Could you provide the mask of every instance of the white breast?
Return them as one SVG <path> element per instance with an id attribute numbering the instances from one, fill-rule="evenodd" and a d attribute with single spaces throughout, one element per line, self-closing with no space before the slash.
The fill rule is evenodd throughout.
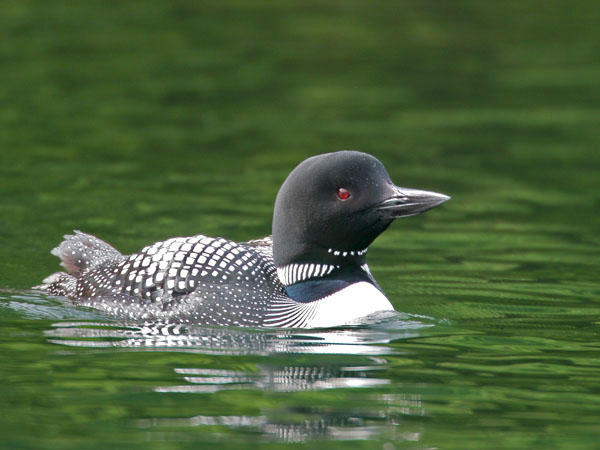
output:
<path id="1" fill-rule="evenodd" d="M 361 319 L 376 312 L 394 310 L 392 305 L 382 292 L 370 283 L 366 282 L 357 282 L 324 298 L 308 303 L 301 303 L 291 300 L 281 303 L 269 314 L 265 321 L 265 325 L 275 327 L 324 328 L 361 323 Z"/>

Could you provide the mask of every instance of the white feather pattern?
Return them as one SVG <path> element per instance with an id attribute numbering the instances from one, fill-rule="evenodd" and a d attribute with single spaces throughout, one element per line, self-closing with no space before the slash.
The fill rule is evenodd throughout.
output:
<path id="1" fill-rule="evenodd" d="M 264 325 L 270 327 L 323 328 L 360 323 L 361 319 L 374 313 L 381 311 L 393 310 L 394 308 L 384 294 L 369 282 L 357 282 L 324 298 L 307 303 L 300 303 L 290 299 L 281 299 L 273 307 L 273 311 L 266 314 Z"/>
<path id="2" fill-rule="evenodd" d="M 305 263 L 307 264 L 299 264 L 293 263 L 277 269 L 277 273 L 280 280 L 283 285 L 288 286 L 311 278 L 320 277 L 330 274 L 335 269 L 340 267 L 335 265 Z"/>

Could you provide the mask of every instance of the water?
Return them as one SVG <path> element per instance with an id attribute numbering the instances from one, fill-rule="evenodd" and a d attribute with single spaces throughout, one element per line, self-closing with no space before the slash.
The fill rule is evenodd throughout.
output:
<path id="1" fill-rule="evenodd" d="M 597 2 L 451 2 L 288 2 L 284 4 L 229 2 L 216 5 L 193 2 L 73 2 L 5 1 L 0 19 L 0 100 L 0 250 L 1 448 L 126 448 L 163 449 L 226 446 L 232 448 L 332 448 L 581 449 L 600 448 L 600 174 L 600 66 L 597 61 L 600 15 Z M 59 266 L 49 250 L 74 228 L 95 234 L 128 253 L 157 240 L 196 233 L 246 240 L 269 234 L 273 200 L 280 184 L 295 164 L 309 155 L 343 148 L 362 149 L 382 159 L 396 184 L 448 193 L 454 199 L 425 215 L 398 221 L 369 249 L 370 268 L 399 312 L 363 327 L 314 331 L 254 330 L 119 323 L 105 316 L 29 289 Z"/>

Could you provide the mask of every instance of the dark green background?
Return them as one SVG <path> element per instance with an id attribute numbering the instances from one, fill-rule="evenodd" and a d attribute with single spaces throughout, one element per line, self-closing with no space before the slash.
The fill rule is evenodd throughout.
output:
<path id="1" fill-rule="evenodd" d="M 349 443 L 353 422 L 339 424 L 341 436 L 299 440 L 305 447 L 378 448 L 385 444 L 415 448 L 596 448 L 600 439 L 600 304 L 600 215 L 600 3 L 596 1 L 306 1 L 260 2 L 4 0 L 0 7 L 0 287 L 15 290 L 0 297 L 1 409 L 0 429 L 7 448 L 195 447 L 199 442 L 224 442 L 234 446 L 285 445 L 256 428 L 165 427 L 152 434 L 131 424 L 151 418 L 234 415 L 278 417 L 281 405 L 299 406 L 289 423 L 302 423 L 308 413 L 328 418 L 354 407 L 357 418 L 382 413 L 388 426 Z M 148 388 L 175 382 L 172 368 L 184 364 L 254 372 L 264 357 L 211 357 L 169 352 L 144 353 L 63 348 L 44 337 L 57 319 L 84 314 L 55 300 L 22 293 L 59 267 L 49 250 L 74 228 L 95 234 L 128 253 L 165 237 L 200 233 L 243 240 L 269 235 L 273 202 L 279 185 L 292 168 L 307 156 L 348 147 L 377 155 L 397 184 L 449 193 L 453 200 L 426 215 L 401 221 L 379 238 L 369 251 L 369 266 L 397 309 L 436 325 L 416 337 L 394 340 L 387 347 L 406 356 L 390 356 L 377 376 L 391 381 L 385 388 L 274 394 L 265 388 L 183 397 L 154 394 Z M 378 409 L 386 395 L 406 395 L 422 403 L 417 410 Z M 322 367 L 325 360 L 305 355 L 300 364 Z M 282 365 L 298 362 L 298 356 L 274 356 Z M 417 440 L 398 440 L 404 429 L 418 434 Z"/>

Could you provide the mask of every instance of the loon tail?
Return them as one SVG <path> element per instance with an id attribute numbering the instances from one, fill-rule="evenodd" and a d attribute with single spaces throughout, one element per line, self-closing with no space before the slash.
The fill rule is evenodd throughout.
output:
<path id="1" fill-rule="evenodd" d="M 95 268 L 107 261 L 116 259 L 122 256 L 120 252 L 105 242 L 91 235 L 75 230 L 75 235 L 64 235 L 65 240 L 57 247 L 50 252 L 61 259 L 61 265 L 66 269 L 68 273 L 76 277 L 87 271 Z"/>
<path id="2" fill-rule="evenodd" d="M 99 266 L 108 261 L 113 261 L 122 257 L 121 253 L 111 246 L 103 241 L 91 235 L 75 230 L 75 235 L 64 235 L 65 240 L 57 247 L 50 252 L 61 259 L 61 264 L 66 270 L 66 272 L 58 272 L 51 275 L 44 279 L 41 285 L 35 286 L 34 289 L 41 289 L 57 295 L 74 295 L 77 280 L 82 274 Z"/>

